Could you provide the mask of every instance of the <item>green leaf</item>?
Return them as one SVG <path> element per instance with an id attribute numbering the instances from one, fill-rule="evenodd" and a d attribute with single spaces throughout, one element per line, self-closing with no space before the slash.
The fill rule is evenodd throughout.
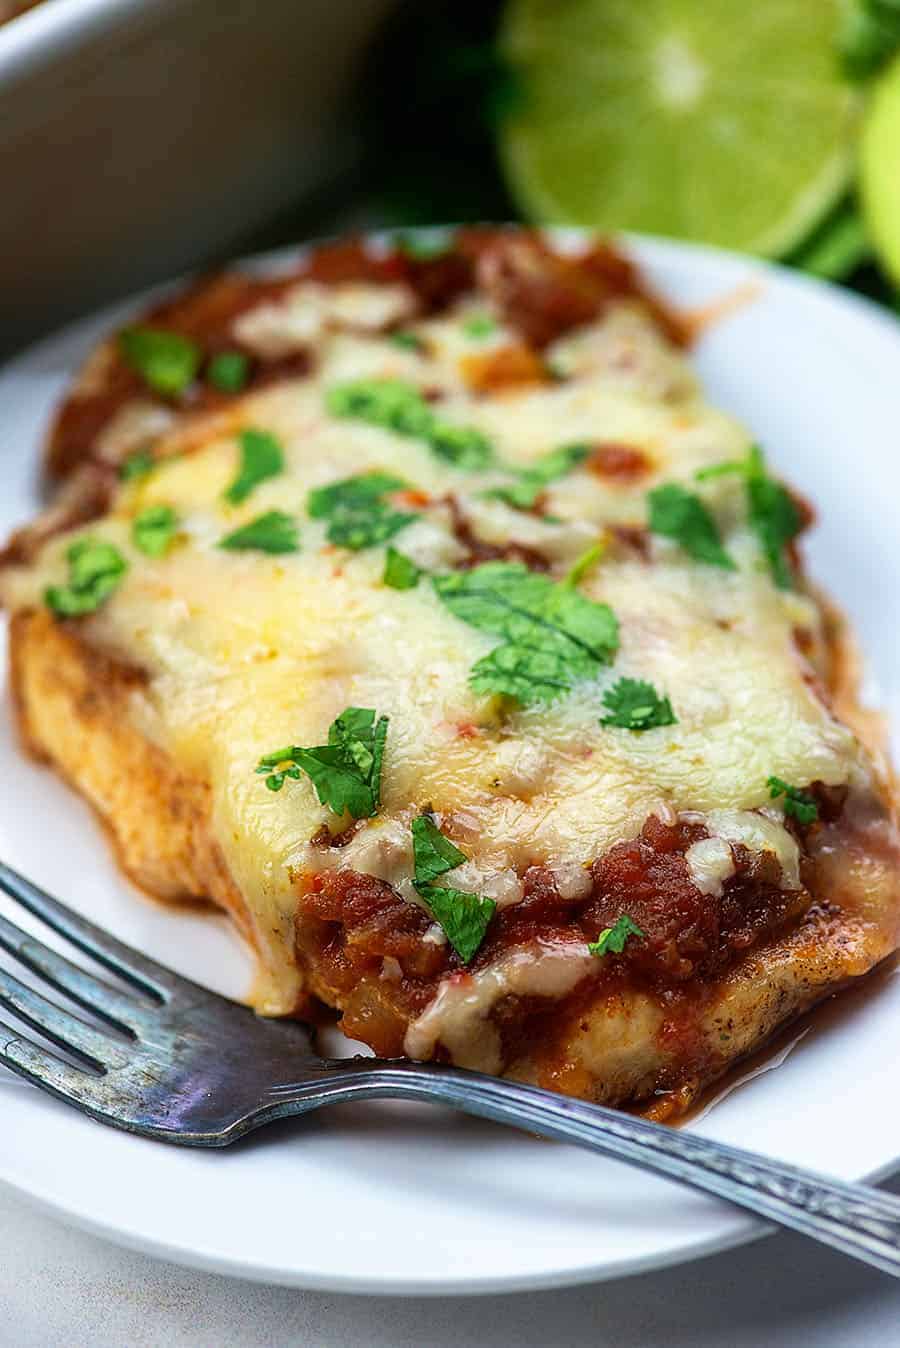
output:
<path id="1" fill-rule="evenodd" d="M 416 333 L 402 330 L 398 330 L 390 334 L 388 340 L 395 346 L 402 349 L 418 352 L 424 348 L 424 342 Z"/>
<path id="2" fill-rule="evenodd" d="M 496 909 L 495 900 L 465 891 L 431 885 L 424 885 L 418 890 L 453 947 L 465 963 L 469 963 L 482 944 L 488 926 Z"/>
<path id="3" fill-rule="evenodd" d="M 487 466 L 493 455 L 492 447 L 486 437 L 476 428 L 453 425 L 438 418 L 415 385 L 400 379 L 360 379 L 333 386 L 326 395 L 326 407 L 332 415 L 360 420 L 392 430 L 399 434 L 424 440 L 435 454 L 460 468 L 477 470 Z"/>
<path id="4" fill-rule="evenodd" d="M 783 798 L 783 807 L 785 815 L 793 817 L 801 824 L 810 824 L 818 818 L 818 808 L 814 799 L 809 793 L 788 784 L 776 776 L 770 776 L 766 782 L 771 799 Z"/>
<path id="5" fill-rule="evenodd" d="M 400 479 L 385 473 L 374 472 L 345 479 L 310 492 L 307 504 L 309 516 L 329 520 L 326 537 L 332 543 L 356 551 L 385 542 L 415 520 L 416 513 L 394 510 L 384 498 L 391 493 L 404 489 L 408 485 Z"/>
<path id="6" fill-rule="evenodd" d="M 273 554 L 293 553 L 299 550 L 299 536 L 297 523 L 292 517 L 277 509 L 260 515 L 247 524 L 233 531 L 221 539 L 218 546 L 227 550 L 257 550 Z"/>
<path id="7" fill-rule="evenodd" d="M 735 564 L 722 546 L 715 521 L 699 497 L 674 482 L 654 488 L 648 495 L 650 511 L 649 526 L 652 532 L 668 537 L 678 542 L 687 553 L 697 560 L 726 569 L 735 569 Z"/>
<path id="8" fill-rule="evenodd" d="M 165 555 L 178 529 L 179 521 L 174 509 L 166 505 L 154 505 L 142 510 L 134 519 L 132 525 L 132 539 L 138 549 L 150 557 L 159 558 Z"/>
<path id="9" fill-rule="evenodd" d="M 600 667 L 609 663 L 618 647 L 618 623 L 610 607 L 587 599 L 573 588 L 552 582 L 546 575 L 530 572 L 522 563 L 494 561 L 463 571 L 433 577 L 434 590 L 455 616 L 473 626 L 503 638 L 503 642 L 474 665 L 469 679 L 476 692 L 508 695 L 523 705 L 551 702 L 571 691 L 576 683 L 593 678 Z"/>
<path id="10" fill-rule="evenodd" d="M 678 724 L 668 696 L 660 696 L 651 683 L 623 676 L 604 693 L 603 703 L 610 714 L 600 719 L 600 725 L 620 727 L 635 732 Z"/>
<path id="11" fill-rule="evenodd" d="M 789 492 L 776 480 L 764 475 L 749 478 L 747 486 L 750 522 L 763 548 L 777 586 L 784 589 L 790 588 L 793 582 L 792 570 L 785 555 L 785 549 L 802 528 L 801 516 Z"/>
<path id="12" fill-rule="evenodd" d="M 841 21 L 838 34 L 838 50 L 843 72 L 850 81 L 862 81 L 873 75 L 884 66 L 900 45 L 900 8 L 886 0 L 847 0 L 842 7 Z"/>
<path id="13" fill-rule="evenodd" d="M 356 551 L 381 544 L 398 533 L 416 518 L 414 514 L 390 511 L 383 508 L 375 511 L 365 520 L 358 516 L 346 517 L 335 517 L 328 528 L 327 535 L 328 539 L 337 545 Z"/>
<path id="14" fill-rule="evenodd" d="M 696 471 L 694 476 L 697 482 L 705 482 L 732 475 L 746 475 L 748 471 L 749 458 L 738 460 L 726 460 L 706 467 Z"/>
<path id="15" fill-rule="evenodd" d="M 601 540 L 587 548 L 574 562 L 561 583 L 566 587 L 573 588 L 577 587 L 589 572 L 601 561 L 607 550 L 607 545 L 604 539 Z"/>
<path id="16" fill-rule="evenodd" d="M 425 436 L 431 428 L 433 414 L 416 386 L 404 380 L 372 378 L 348 381 L 331 387 L 326 394 L 326 408 L 332 415 L 344 418 L 350 418 L 391 429 L 410 436 Z"/>
<path id="17" fill-rule="evenodd" d="M 281 473 L 284 468 L 283 450 L 277 438 L 269 432 L 255 429 L 245 429 L 238 435 L 241 459 L 238 474 L 225 493 L 226 499 L 232 504 L 241 504 L 260 483 Z"/>
<path id="18" fill-rule="evenodd" d="M 69 570 L 68 583 L 62 586 L 49 586 L 45 591 L 45 602 L 56 615 L 62 617 L 77 617 L 93 611 L 112 594 L 119 584 L 128 568 L 126 560 L 112 544 L 100 539 L 85 537 L 71 544 L 66 553 Z"/>
<path id="19" fill-rule="evenodd" d="M 387 494 L 406 489 L 408 484 L 396 476 L 379 472 L 370 472 L 337 481 L 326 486 L 314 489 L 309 493 L 307 507 L 310 518 L 330 518 L 340 510 L 363 511 L 381 503 L 381 499 Z"/>
<path id="20" fill-rule="evenodd" d="M 440 832 L 432 817 L 427 814 L 422 814 L 414 819 L 411 826 L 414 856 L 414 883 L 416 887 L 433 883 L 438 877 L 462 864 L 469 858 Z"/>
<path id="21" fill-rule="evenodd" d="M 475 340 L 480 340 L 493 334 L 497 329 L 497 324 L 491 316 L 486 314 L 474 314 L 463 323 L 462 330 L 465 336 Z"/>
<path id="22" fill-rule="evenodd" d="M 397 590 L 408 590 L 416 588 L 423 571 L 409 558 L 391 546 L 388 545 L 382 583 Z"/>
<path id="23" fill-rule="evenodd" d="M 295 746 L 287 746 L 283 748 L 266 754 L 259 759 L 255 772 L 259 774 L 266 774 L 266 785 L 268 789 L 274 792 L 280 791 L 287 777 L 299 781 L 301 774 L 300 770 L 294 763 L 294 755 L 297 750 Z"/>
<path id="24" fill-rule="evenodd" d="M 729 474 L 740 474 L 745 480 L 749 522 L 763 549 L 776 584 L 781 588 L 790 588 L 793 582 L 792 572 L 784 550 L 802 529 L 803 522 L 799 511 L 787 489 L 779 482 L 768 475 L 762 451 L 758 445 L 753 445 L 744 460 L 726 461 L 699 471 L 696 479 L 704 481 Z"/>
<path id="25" fill-rule="evenodd" d="M 256 767 L 257 773 L 266 774 L 266 786 L 273 791 L 280 790 L 286 778 L 298 779 L 301 771 L 310 778 L 320 802 L 339 815 L 346 813 L 357 819 L 373 816 L 379 808 L 381 771 L 388 724 L 387 716 L 377 718 L 374 710 L 349 707 L 329 727 L 328 745 L 309 748 L 290 746 L 263 756 Z"/>
<path id="26" fill-rule="evenodd" d="M 146 384 L 156 392 L 169 397 L 179 396 L 194 381 L 201 361 L 201 350 L 196 343 L 179 333 L 150 327 L 133 327 L 119 333 L 119 349 L 126 363 L 141 376 Z"/>
<path id="27" fill-rule="evenodd" d="M 447 255 L 453 249 L 454 237 L 453 231 L 448 229 L 431 229 L 427 231 L 405 231 L 395 235 L 393 241 L 395 248 L 411 260 L 422 262 L 435 260 Z"/>
<path id="28" fill-rule="evenodd" d="M 250 371 L 250 362 L 248 356 L 243 352 L 235 350 L 221 352 L 212 357 L 207 366 L 206 375 L 207 381 L 220 391 L 227 393 L 240 392 L 247 384 Z"/>
<path id="29" fill-rule="evenodd" d="M 588 944 L 588 949 L 591 955 L 601 957 L 608 953 L 621 954 L 629 937 L 642 937 L 646 934 L 638 927 L 628 915 L 624 914 L 616 920 L 612 927 L 604 929 L 599 935 L 596 941 Z"/>
<path id="30" fill-rule="evenodd" d="M 493 457 L 493 449 L 487 437 L 478 429 L 450 424 L 435 419 L 427 439 L 430 447 L 437 456 L 462 470 L 479 471 L 489 466 Z"/>
<path id="31" fill-rule="evenodd" d="M 516 509 L 528 510 L 534 507 L 540 495 L 552 481 L 562 478 L 587 459 L 591 451 L 590 446 L 583 444 L 573 444 L 550 451 L 518 474 L 517 481 L 510 485 L 491 490 L 487 496 L 505 501 Z"/>
<path id="32" fill-rule="evenodd" d="M 147 449 L 142 449 L 132 454 L 121 463 L 118 470 L 120 479 L 124 482 L 139 480 L 149 475 L 157 467 L 157 462 L 151 452 Z"/>
<path id="33" fill-rule="evenodd" d="M 496 909 L 496 903 L 488 898 L 450 887 L 435 886 L 434 880 L 465 862 L 469 858 L 441 833 L 429 814 L 422 814 L 413 820 L 411 827 L 413 839 L 415 888 L 424 899 L 453 946 L 465 962 L 469 962 L 481 945 L 488 925 Z"/>

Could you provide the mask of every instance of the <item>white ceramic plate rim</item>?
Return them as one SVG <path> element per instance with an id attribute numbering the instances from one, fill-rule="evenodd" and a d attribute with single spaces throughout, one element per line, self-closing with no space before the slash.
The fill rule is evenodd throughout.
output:
<path id="1" fill-rule="evenodd" d="M 616 1277 L 699 1257 L 748 1241 L 770 1230 L 762 1222 L 714 1205 L 721 1218 L 695 1231 L 681 1229 L 678 1238 L 636 1255 L 594 1257 L 587 1249 L 582 1258 L 548 1259 L 546 1267 L 499 1271 L 489 1268 L 441 1276 L 394 1272 L 391 1276 L 369 1274 L 365 1269 L 318 1268 L 293 1260 L 256 1259 L 253 1250 L 225 1253 L 214 1241 L 183 1240 L 175 1230 L 162 1233 L 149 1229 L 140 1211 L 122 1210 L 114 1220 L 102 1220 L 88 1200 L 69 1202 L 53 1186 L 32 1175 L 24 1178 L 10 1167 L 2 1147 L 3 1121 L 0 1115 L 0 1181 L 73 1224 L 127 1246 L 205 1269 L 261 1280 L 335 1291 L 402 1294 L 456 1294 L 550 1287 Z M 652 277 L 662 281 L 669 272 L 680 272 L 685 283 L 696 281 L 697 298 L 709 299 L 754 278 L 791 307 L 807 311 L 805 322 L 840 323 L 853 346 L 862 346 L 873 365 L 887 371 L 900 357 L 900 334 L 894 320 L 863 299 L 786 270 L 716 250 L 652 239 L 631 239 L 629 245 Z M 88 343 L 96 332 L 121 320 L 123 314 L 146 303 L 147 295 L 73 326 L 35 346 L 0 371 L 0 387 L 7 376 L 20 377 L 54 362 L 54 352 Z M 864 1166 L 843 1163 L 826 1166 L 846 1178 L 885 1176 L 897 1167 L 896 1153 L 882 1147 L 880 1153 L 868 1152 Z M 277 265 L 287 254 L 249 260 L 254 267 Z M 719 334 L 714 330 L 708 342 L 717 343 Z M 745 371 L 744 379 L 753 380 L 753 371 Z"/>

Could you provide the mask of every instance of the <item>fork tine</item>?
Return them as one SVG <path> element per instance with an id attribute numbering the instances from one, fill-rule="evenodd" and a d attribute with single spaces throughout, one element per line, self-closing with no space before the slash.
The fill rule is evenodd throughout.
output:
<path id="1" fill-rule="evenodd" d="M 102 1078 L 67 1063 L 48 1050 L 43 1049 L 0 1020 L 0 1063 L 36 1085 L 70 1102 L 89 1106 L 97 1101 L 97 1084 Z"/>
<path id="2" fill-rule="evenodd" d="M 5 864 L 0 861 L 0 889 L 78 948 L 144 993 L 162 1002 L 179 986 L 188 987 L 187 981 L 148 958 L 67 907 Z"/>
<path id="3" fill-rule="evenodd" d="M 72 1000 L 111 1023 L 126 1034 L 133 1033 L 143 1018 L 142 1008 L 125 993 L 113 988 L 71 962 L 35 938 L 25 933 L 0 915 L 0 947 Z"/>
<path id="4" fill-rule="evenodd" d="M 40 994 L 4 969 L 0 969 L 0 1004 L 54 1043 L 84 1058 L 95 1067 L 105 1069 L 124 1065 L 128 1060 L 128 1054 L 115 1041 Z"/>

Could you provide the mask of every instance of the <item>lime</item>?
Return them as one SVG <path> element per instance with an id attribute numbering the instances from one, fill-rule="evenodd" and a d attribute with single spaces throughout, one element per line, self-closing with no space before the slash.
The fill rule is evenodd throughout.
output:
<path id="1" fill-rule="evenodd" d="M 867 225 L 875 250 L 884 266 L 896 282 L 900 283 L 900 57 L 898 55 L 878 79 L 873 88 L 863 124 L 860 157 L 860 192 Z"/>
<path id="2" fill-rule="evenodd" d="M 500 33 L 501 50 L 521 85 L 521 99 L 500 126 L 500 151 L 511 190 L 526 214 L 539 220 L 668 234 L 778 257 L 797 247 L 845 193 L 852 175 L 856 94 L 840 74 L 836 50 L 842 0 L 754 0 L 749 5 L 720 0 L 511 0 Z"/>

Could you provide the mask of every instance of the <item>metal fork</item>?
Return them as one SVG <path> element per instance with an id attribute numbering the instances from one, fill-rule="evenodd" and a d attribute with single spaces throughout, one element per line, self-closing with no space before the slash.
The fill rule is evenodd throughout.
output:
<path id="1" fill-rule="evenodd" d="M 811 1237 L 893 1275 L 900 1276 L 900 1199 L 863 1185 L 848 1184 L 692 1134 L 525 1085 L 441 1065 L 366 1058 L 330 1060 L 316 1054 L 308 1030 L 297 1022 L 264 1020 L 245 1007 L 204 989 L 131 949 L 0 862 L 0 890 L 128 986 L 122 991 L 0 917 L 0 947 L 65 998 L 90 1012 L 93 1023 L 0 968 L 0 1005 L 68 1055 L 63 1057 L 0 1021 L 0 1061 L 24 1078 L 100 1122 L 160 1141 L 198 1147 L 223 1147 L 266 1123 L 333 1103 L 370 1098 L 398 1098 L 437 1103 L 534 1133 L 582 1146 L 707 1192 Z"/>

